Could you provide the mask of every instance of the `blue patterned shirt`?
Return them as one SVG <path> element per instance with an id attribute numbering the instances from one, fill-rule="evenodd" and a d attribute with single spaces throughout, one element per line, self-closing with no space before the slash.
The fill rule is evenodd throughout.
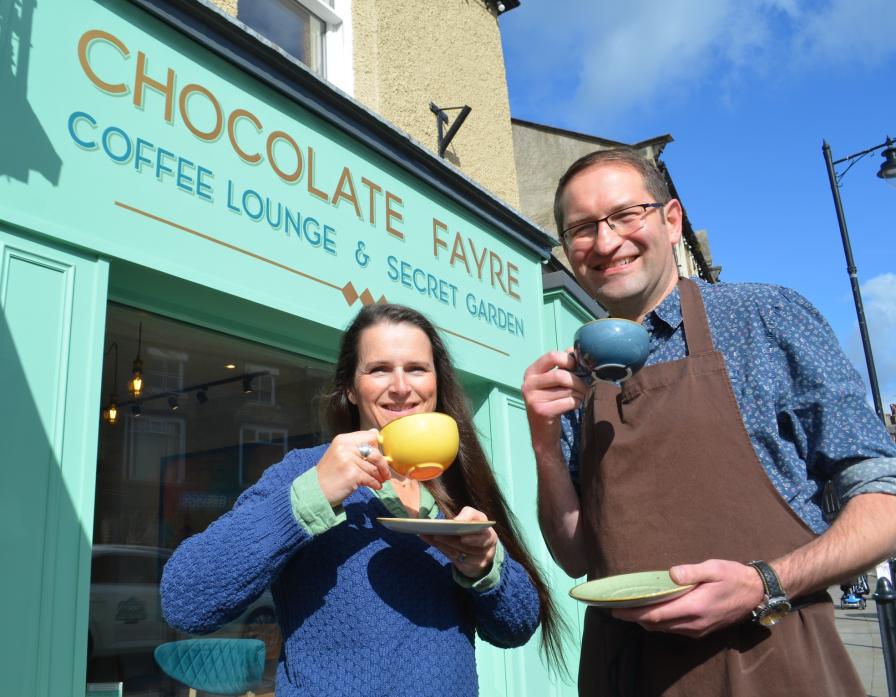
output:
<path id="1" fill-rule="evenodd" d="M 858 494 L 876 492 L 896 494 L 896 447 L 867 401 L 861 379 L 840 348 L 834 333 L 819 312 L 797 292 L 783 287 L 761 284 L 711 284 L 694 278 L 700 288 L 716 350 L 721 351 L 746 430 L 758 458 L 776 489 L 811 529 L 820 534 L 827 528 L 821 505 L 822 488 L 829 479 L 840 502 Z M 651 338 L 647 366 L 686 357 L 679 292 L 677 288 L 643 320 Z M 578 455 L 581 409 L 563 416 L 561 446 L 574 482 L 578 485 Z"/>

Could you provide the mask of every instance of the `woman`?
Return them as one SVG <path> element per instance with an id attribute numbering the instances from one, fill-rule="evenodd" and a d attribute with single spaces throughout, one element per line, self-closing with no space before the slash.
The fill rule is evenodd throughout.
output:
<path id="1" fill-rule="evenodd" d="M 553 666 L 561 664 L 560 621 L 545 585 L 515 530 L 514 522 L 474 432 L 471 417 L 445 347 L 432 325 L 419 312 L 397 305 L 374 305 L 361 310 L 344 335 L 333 381 L 324 403 L 325 422 L 335 436 L 329 444 L 291 452 L 240 497 L 233 509 L 200 533 L 184 541 L 166 565 L 161 588 L 164 617 L 171 625 L 190 633 L 208 632 L 236 617 L 270 585 L 285 642 L 277 670 L 276 697 L 319 695 L 477 695 L 474 634 L 501 648 L 523 645 L 542 622 L 542 649 Z M 440 478 L 422 483 L 392 473 L 376 445 L 378 430 L 401 415 L 437 410 L 454 416 L 460 431 L 460 449 L 454 464 Z M 463 536 L 420 536 L 391 532 L 377 522 L 377 517 L 438 517 L 462 520 L 496 520 L 495 527 Z"/>

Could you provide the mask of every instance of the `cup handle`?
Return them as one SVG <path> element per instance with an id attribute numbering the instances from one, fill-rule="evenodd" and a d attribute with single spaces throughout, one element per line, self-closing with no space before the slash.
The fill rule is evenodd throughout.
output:
<path id="1" fill-rule="evenodd" d="M 419 481 L 423 481 L 433 479 L 439 476 L 445 471 L 445 467 L 440 463 L 423 463 L 413 467 L 407 472 L 406 476 Z"/>
<path id="2" fill-rule="evenodd" d="M 381 450 L 384 443 L 384 438 L 381 431 L 377 435 L 377 440 Z M 387 455 L 383 455 L 388 464 L 391 465 L 392 463 L 392 458 Z"/>

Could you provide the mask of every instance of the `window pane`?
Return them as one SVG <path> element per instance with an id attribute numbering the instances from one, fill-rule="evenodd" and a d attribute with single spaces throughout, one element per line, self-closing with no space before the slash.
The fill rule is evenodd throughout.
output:
<path id="1" fill-rule="evenodd" d="M 290 449 L 320 443 L 316 398 L 331 374 L 331 366 L 319 362 L 112 303 L 108 306 L 105 347 L 118 346 L 117 376 L 114 349 L 106 352 L 102 393 L 104 407 L 113 393 L 119 395 L 119 416 L 116 424 L 101 422 L 98 456 L 89 628 L 87 679 L 89 683 L 124 682 L 124 694 L 136 697 L 187 696 L 187 689 L 161 674 L 151 652 L 161 643 L 188 638 L 167 626 L 161 616 L 158 585 L 163 567 L 173 549 L 186 537 L 201 531 L 232 506 L 237 497 Z M 233 621 L 211 636 L 262 638 L 266 644 L 266 681 L 257 694 L 271 693 L 281 642 L 270 593 L 266 592 Z M 125 388 L 137 350 L 138 327 L 141 323 L 145 389 L 139 403 L 132 401 Z M 252 392 L 245 392 L 244 378 L 251 375 Z M 177 396 L 175 411 L 167 399 Z"/>
<path id="2" fill-rule="evenodd" d="M 327 25 L 316 16 L 294 0 L 244 0 L 238 4 L 238 19 L 281 48 L 304 63 L 314 72 L 322 77 L 325 77 L 323 43 Z"/>

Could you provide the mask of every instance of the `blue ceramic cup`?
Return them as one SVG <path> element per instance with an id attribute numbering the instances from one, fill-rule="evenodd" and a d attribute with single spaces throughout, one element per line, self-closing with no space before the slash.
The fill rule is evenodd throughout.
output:
<path id="1" fill-rule="evenodd" d="M 644 365 L 648 356 L 649 341 L 647 332 L 641 324 L 629 320 L 616 318 L 603 318 L 586 323 L 577 330 L 574 339 L 574 350 L 581 373 L 603 380 L 619 383 L 627 379 Z"/>

